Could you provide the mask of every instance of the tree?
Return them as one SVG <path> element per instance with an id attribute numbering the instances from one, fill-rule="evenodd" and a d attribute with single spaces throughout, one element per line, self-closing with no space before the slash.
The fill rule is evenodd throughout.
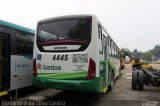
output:
<path id="1" fill-rule="evenodd" d="M 121 49 L 120 52 L 120 57 L 125 59 L 125 56 L 124 49 Z"/>
<path id="2" fill-rule="evenodd" d="M 152 61 L 152 54 L 151 49 L 150 51 L 144 52 L 142 55 L 142 59 L 146 61 L 150 61 L 148 62 Z"/>
<path id="3" fill-rule="evenodd" d="M 124 51 L 125 56 L 131 57 L 131 53 L 129 49 L 127 48 L 125 48 Z"/>
<path id="4" fill-rule="evenodd" d="M 160 58 L 160 45 L 157 45 L 153 48 L 155 49 L 152 49 L 153 56 L 156 58 Z"/>
<path id="5" fill-rule="evenodd" d="M 142 57 L 142 52 L 137 50 L 136 48 L 135 50 L 133 50 L 132 54 L 132 58 L 137 58 L 141 59 Z"/>

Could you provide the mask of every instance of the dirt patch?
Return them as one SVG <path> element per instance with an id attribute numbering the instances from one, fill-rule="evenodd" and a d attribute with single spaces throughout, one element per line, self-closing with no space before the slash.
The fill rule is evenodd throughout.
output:
<path id="1" fill-rule="evenodd" d="M 156 69 L 160 70 L 160 64 L 151 64 L 154 69 Z"/>

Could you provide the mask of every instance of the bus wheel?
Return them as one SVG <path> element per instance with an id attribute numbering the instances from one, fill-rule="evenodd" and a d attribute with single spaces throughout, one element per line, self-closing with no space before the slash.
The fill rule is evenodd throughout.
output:
<path id="1" fill-rule="evenodd" d="M 143 71 L 139 70 L 139 74 L 138 83 L 138 90 L 143 90 L 144 86 L 144 75 Z"/>
<path id="2" fill-rule="evenodd" d="M 111 91 L 112 91 L 114 83 L 114 76 L 112 71 L 111 78 L 111 84 L 109 86 L 108 90 Z"/>
<path id="3" fill-rule="evenodd" d="M 137 71 L 135 70 L 136 71 L 132 71 L 132 90 L 136 90 L 137 88 L 137 83 L 138 85 L 137 81 L 138 83 Z"/>

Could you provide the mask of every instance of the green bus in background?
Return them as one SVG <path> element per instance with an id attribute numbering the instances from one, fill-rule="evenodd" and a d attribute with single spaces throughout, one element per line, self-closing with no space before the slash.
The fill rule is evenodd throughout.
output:
<path id="1" fill-rule="evenodd" d="M 1 20 L 0 21 L 0 96 L 2 96 L 8 94 L 8 91 L 15 90 L 25 87 L 33 85 L 33 80 L 32 66 L 33 48 L 34 34 L 34 30 L 21 26 L 11 23 Z"/>

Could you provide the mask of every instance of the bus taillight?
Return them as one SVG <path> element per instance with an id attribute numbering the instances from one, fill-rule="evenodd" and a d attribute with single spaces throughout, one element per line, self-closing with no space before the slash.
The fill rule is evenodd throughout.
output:
<path id="1" fill-rule="evenodd" d="M 34 59 L 33 62 L 33 76 L 37 76 L 37 72 L 36 63 L 36 59 Z"/>
<path id="2" fill-rule="evenodd" d="M 96 72 L 96 64 L 94 60 L 90 58 L 89 63 L 89 67 L 88 72 L 87 79 L 90 80 L 94 78 L 95 78 Z"/>

